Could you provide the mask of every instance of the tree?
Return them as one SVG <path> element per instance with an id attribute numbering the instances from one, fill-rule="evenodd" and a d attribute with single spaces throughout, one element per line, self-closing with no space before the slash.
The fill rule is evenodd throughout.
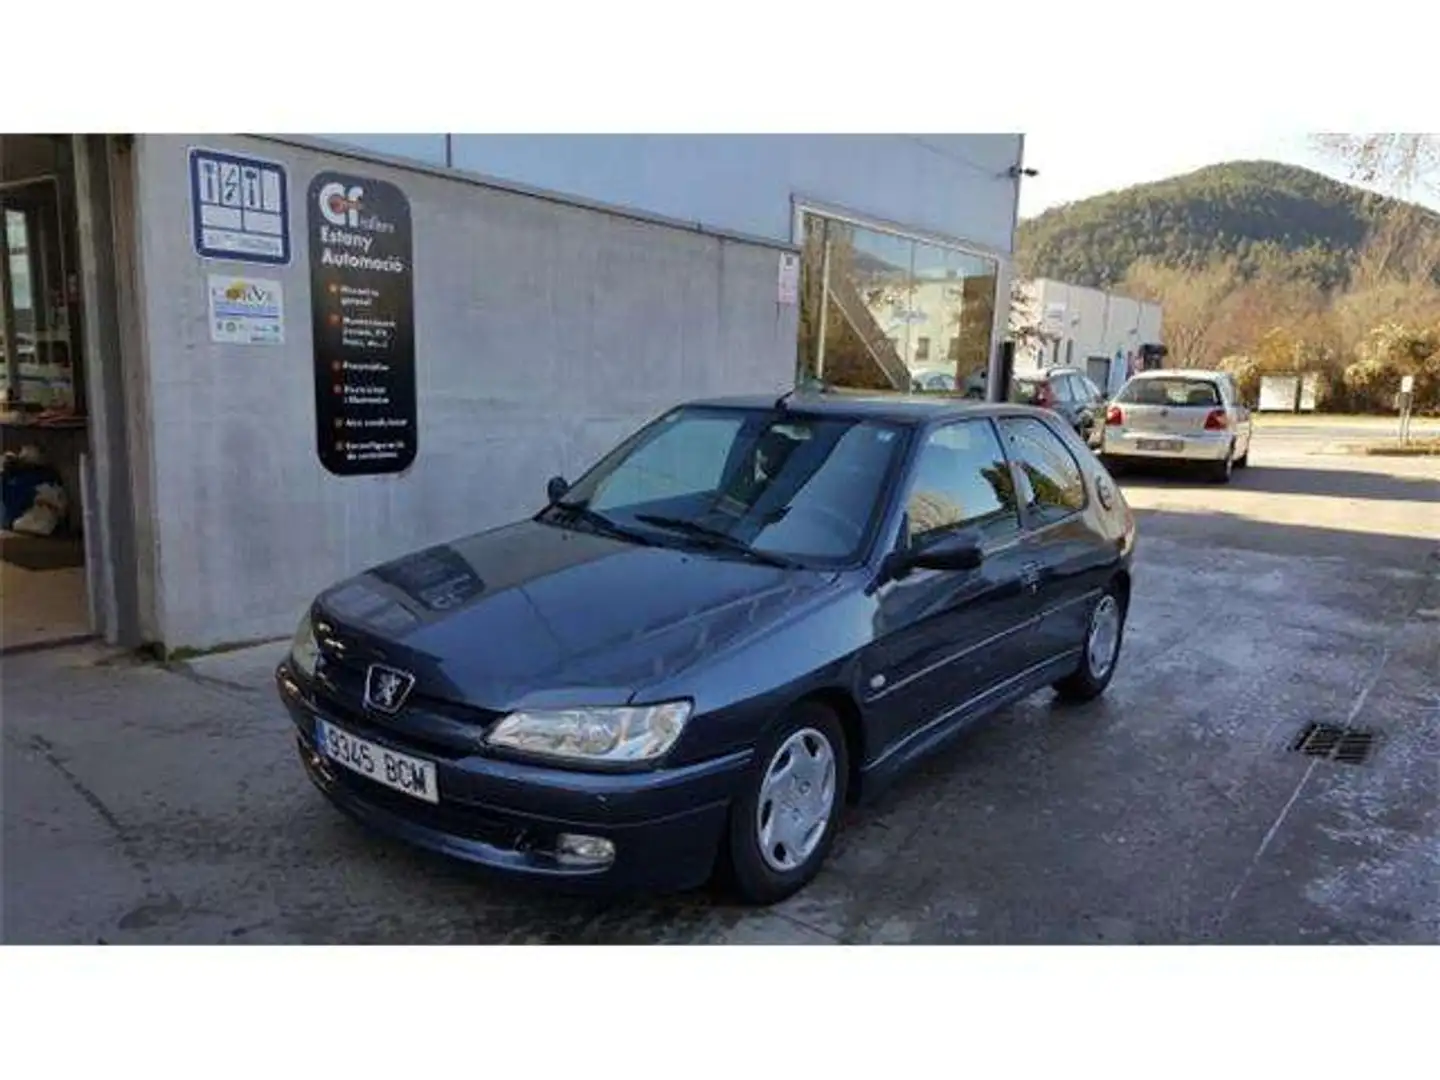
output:
<path id="1" fill-rule="evenodd" d="M 1364 134 L 1320 134 L 1312 137 L 1321 152 L 1345 165 L 1352 179 L 1362 183 L 1384 186 L 1401 193 L 1407 193 L 1417 187 L 1434 188 L 1440 181 L 1440 135 L 1416 133 L 1368 133 Z"/>
<path id="2" fill-rule="evenodd" d="M 1017 277 L 1012 279 L 1010 286 L 1010 303 L 1008 325 L 1010 335 L 1019 351 L 1042 348 L 1056 340 L 1056 335 L 1046 330 L 1035 308 L 1035 297 L 1029 283 Z"/>
<path id="3" fill-rule="evenodd" d="M 1177 367 L 1203 367 L 1215 362 L 1219 353 L 1216 331 L 1218 316 L 1238 283 L 1234 260 L 1225 260 L 1194 270 L 1165 265 L 1143 258 L 1131 268 L 1118 291 L 1123 294 L 1157 303 L 1162 307 L 1163 336 Z"/>
<path id="4" fill-rule="evenodd" d="M 1401 378 L 1407 374 L 1415 377 L 1415 405 L 1423 410 L 1440 404 L 1440 327 L 1417 327 L 1398 322 L 1391 322 L 1375 327 L 1360 346 L 1357 360 L 1345 369 L 1344 377 L 1347 387 L 1365 398 L 1371 408 L 1385 408 L 1392 394 L 1399 390 Z"/>

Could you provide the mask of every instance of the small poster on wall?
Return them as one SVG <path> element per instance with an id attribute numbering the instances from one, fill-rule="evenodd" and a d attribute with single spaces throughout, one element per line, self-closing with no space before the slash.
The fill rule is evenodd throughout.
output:
<path id="1" fill-rule="evenodd" d="M 418 433 L 413 290 L 413 242 L 409 203 L 400 188 L 386 181 L 327 171 L 311 180 L 307 196 L 318 457 L 329 472 L 342 476 L 402 473 L 416 458 Z"/>
<path id="2" fill-rule="evenodd" d="M 780 255 L 777 286 L 777 302 L 782 305 L 793 305 L 798 303 L 800 279 L 800 258 L 797 253 L 785 252 Z"/>
<path id="3" fill-rule="evenodd" d="M 239 276 L 211 274 L 208 279 L 210 339 L 215 343 L 246 345 L 276 345 L 284 343 L 284 315 L 282 286 L 279 281 Z"/>

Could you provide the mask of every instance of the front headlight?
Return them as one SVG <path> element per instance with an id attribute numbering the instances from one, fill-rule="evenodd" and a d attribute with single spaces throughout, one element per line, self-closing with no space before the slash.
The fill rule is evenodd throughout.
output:
<path id="1" fill-rule="evenodd" d="M 314 678 L 318 666 L 319 650 L 311 618 L 308 611 L 298 626 L 293 639 L 290 652 L 290 662 L 295 669 L 307 678 Z"/>
<path id="2" fill-rule="evenodd" d="M 672 702 L 646 706 L 610 708 L 583 708 L 548 711 L 517 711 L 506 716 L 494 728 L 487 740 L 490 744 L 542 756 L 575 762 L 634 763 L 658 758 L 674 745 L 690 715 L 690 702 Z"/>

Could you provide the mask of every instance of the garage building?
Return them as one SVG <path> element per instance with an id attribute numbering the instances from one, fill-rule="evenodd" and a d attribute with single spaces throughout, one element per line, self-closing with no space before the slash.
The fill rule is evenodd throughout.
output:
<path id="1" fill-rule="evenodd" d="M 7 650 L 93 634 L 119 646 L 155 645 L 171 654 L 284 636 L 316 590 L 367 565 L 533 512 L 552 473 L 575 478 L 618 439 L 678 399 L 732 392 L 781 391 L 810 376 L 843 386 L 908 389 L 937 368 L 955 385 L 994 365 L 1009 284 L 1022 146 L 1020 135 L 726 136 L 10 135 L 0 137 L 0 284 L 5 496 L 3 604 Z"/>

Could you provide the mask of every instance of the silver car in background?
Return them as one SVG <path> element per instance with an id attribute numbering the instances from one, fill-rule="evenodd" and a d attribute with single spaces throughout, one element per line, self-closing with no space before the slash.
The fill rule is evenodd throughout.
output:
<path id="1" fill-rule="evenodd" d="M 1217 371 L 1174 369 L 1141 372 L 1132 377 L 1109 403 L 1099 453 L 1107 465 L 1121 467 L 1134 464 L 1183 464 L 1201 467 L 1215 482 L 1228 482 L 1234 468 L 1247 466 L 1252 433 L 1251 413 L 1240 401 L 1231 375 Z"/>

